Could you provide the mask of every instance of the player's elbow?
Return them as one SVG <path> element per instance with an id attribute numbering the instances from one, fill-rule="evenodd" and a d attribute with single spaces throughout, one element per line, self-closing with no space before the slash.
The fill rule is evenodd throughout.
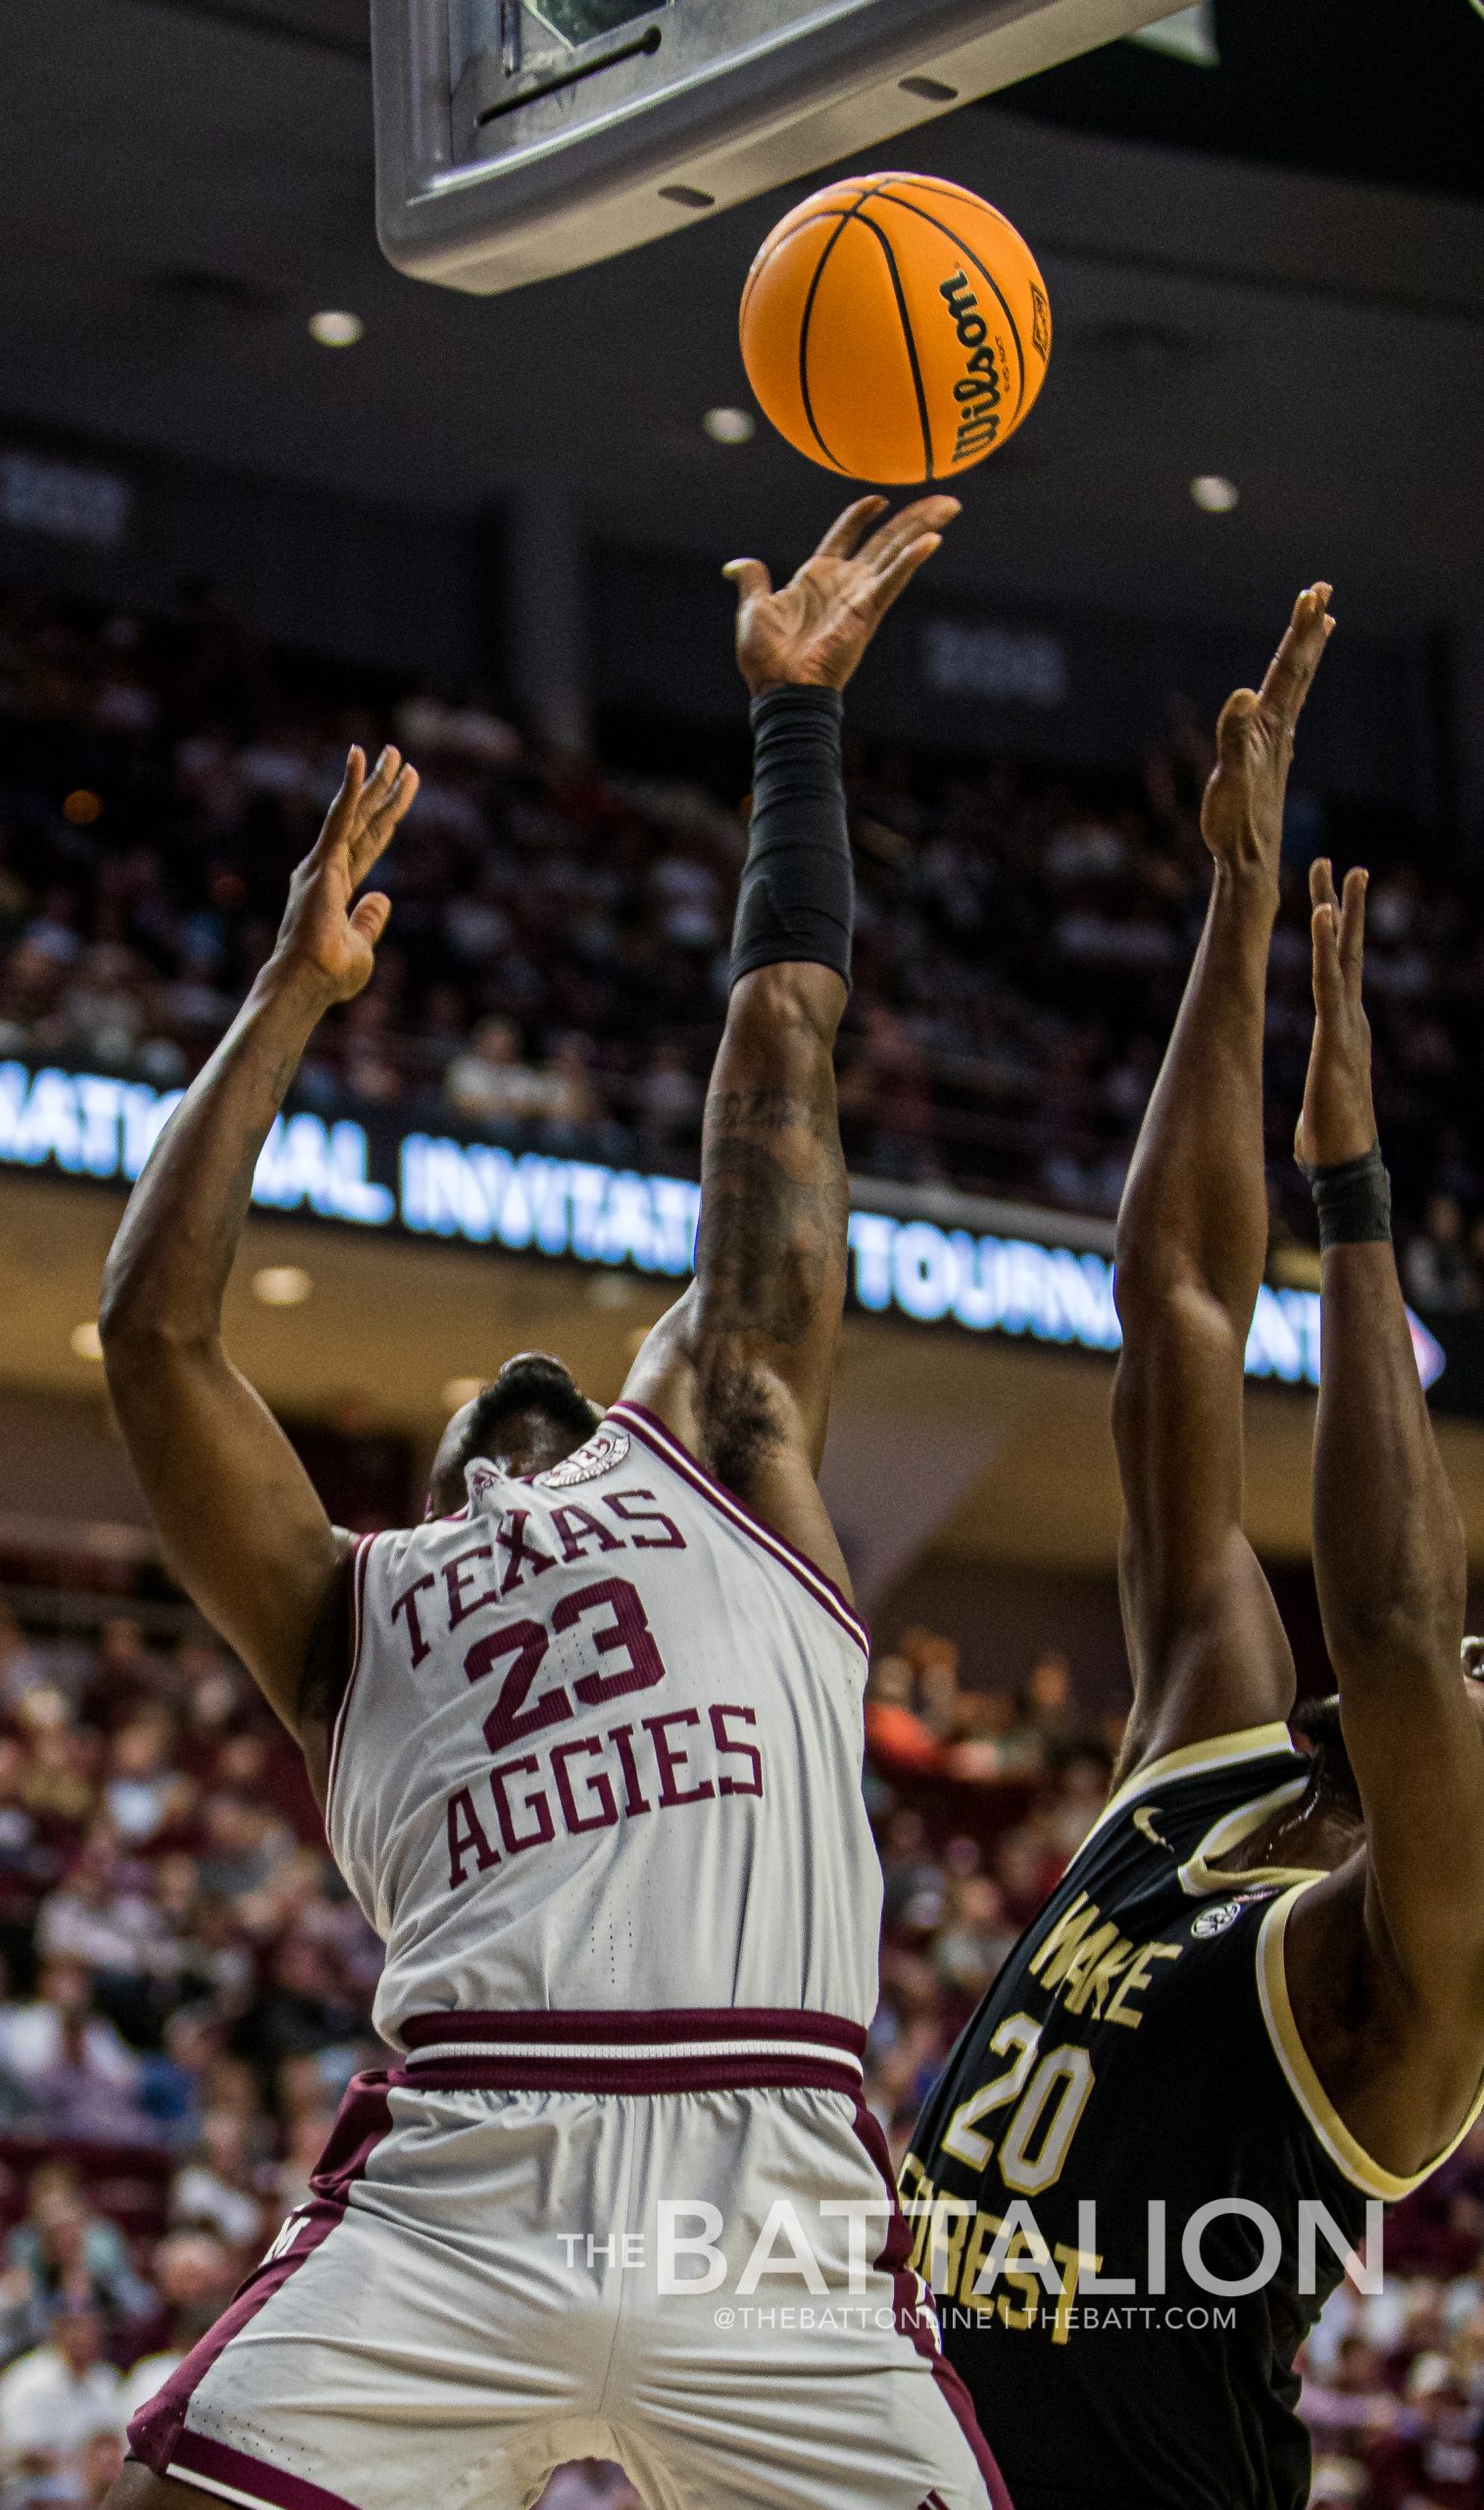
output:
<path id="1" fill-rule="evenodd" d="M 847 999 L 845 984 L 832 970 L 815 963 L 787 961 L 762 967 L 741 978 L 731 991 L 727 1017 L 727 1037 L 757 1044 L 764 1052 L 786 1051 L 791 1042 L 811 1053 L 831 1048 Z"/>
<path id="2" fill-rule="evenodd" d="M 171 1358 L 213 1351 L 220 1340 L 215 1330 L 195 1318 L 171 1313 L 141 1285 L 125 1277 L 112 1279 L 106 1275 L 99 1305 L 98 1332 L 109 1382 L 162 1366 Z"/>
<path id="3" fill-rule="evenodd" d="M 1240 1379 L 1247 1328 L 1211 1289 L 1177 1262 L 1157 1260 L 1114 1272 L 1114 1302 L 1122 1332 L 1118 1380 L 1126 1397 L 1147 1381 L 1190 1396 L 1209 1380 L 1235 1371 Z"/>
<path id="4" fill-rule="evenodd" d="M 1437 1680 L 1452 1683 L 1458 1681 L 1466 1608 L 1466 1564 L 1460 1535 L 1458 1545 L 1441 1547 L 1429 1558 L 1414 1560 L 1384 1595 L 1354 1586 L 1341 1592 L 1326 1579 L 1323 1589 L 1325 1641 L 1342 1687 L 1375 1679 L 1392 1687 L 1401 1680 L 1415 1687 Z"/>

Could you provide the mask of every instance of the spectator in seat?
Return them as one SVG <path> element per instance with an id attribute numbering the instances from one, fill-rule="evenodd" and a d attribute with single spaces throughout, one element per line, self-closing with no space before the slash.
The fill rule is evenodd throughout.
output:
<path id="1" fill-rule="evenodd" d="M 938 1974 L 948 1991 L 968 2007 L 975 2005 L 989 1988 L 1016 1939 L 1016 1931 L 1010 1921 L 1002 1888 L 991 1876 L 975 1874 L 955 1880 L 950 1885 L 947 1921 L 934 1945 L 933 1955 Z"/>
<path id="2" fill-rule="evenodd" d="M 698 1139 L 704 1094 L 679 1045 L 663 1040 L 653 1048 L 648 1065 L 638 1083 L 637 1104 L 640 1142 L 644 1155 L 660 1164 L 680 1148 L 690 1149 Z"/>
<path id="3" fill-rule="evenodd" d="M 24 1634 L 14 1617 L 8 1612 L 0 1611 L 0 1707 L 12 1708 L 32 1688 L 45 1680 L 45 1660 L 40 1650 Z"/>
<path id="4" fill-rule="evenodd" d="M 115 2224 L 88 2206 L 76 2169 L 69 2163 L 49 2162 L 35 2169 L 29 2183 L 26 2213 L 11 2232 L 4 2250 L 7 2273 L 25 2278 L 37 2321 L 45 2328 L 62 2301 L 81 2295 L 90 2299 L 108 2320 L 147 2318 L 155 2304 L 149 2287 L 132 2268 L 124 2239 Z"/>
<path id="5" fill-rule="evenodd" d="M 128 1615 L 116 1615 L 104 1623 L 99 1632 L 92 1676 L 83 1696 L 83 1712 L 90 1723 L 109 1730 L 161 1697 L 167 1686 L 167 1670 L 163 1659 L 149 1646 L 138 1623 Z"/>
<path id="6" fill-rule="evenodd" d="M 1011 1922 L 1018 1933 L 1039 1910 L 1058 1880 L 1064 1863 L 1029 1824 L 1022 1824 L 1001 1839 L 994 1866 Z"/>
<path id="7" fill-rule="evenodd" d="M 964 1690 L 960 1695 L 956 1734 L 945 1750 L 946 1773 L 959 1780 L 978 1783 L 1023 1780 L 1039 1776 L 1044 1763 L 1039 1733 L 1019 1719 L 1010 1693 L 995 1689 Z"/>
<path id="8" fill-rule="evenodd" d="M 960 1685 L 960 1650 L 954 1641 L 926 1628 L 914 1627 L 902 1633 L 897 1649 L 915 1668 L 916 1704 L 923 1723 L 941 1743 L 953 1735 L 958 1724 L 962 1695 Z"/>
<path id="9" fill-rule="evenodd" d="M 1404 1259 L 1404 1277 L 1408 1293 L 1420 1307 L 1455 1313 L 1474 1309 L 1480 1304 L 1480 1283 L 1465 1241 L 1463 1214 L 1456 1195 L 1439 1191 L 1428 1198 L 1424 1211 L 1422 1231 L 1410 1240 Z"/>
<path id="10" fill-rule="evenodd" d="M 290 1832 L 270 1806 L 237 1793 L 219 1791 L 208 1797 L 205 1807 L 205 1837 L 199 1869 L 202 1891 L 210 1897 L 242 1900 L 263 1890 L 294 1844 Z"/>
<path id="11" fill-rule="evenodd" d="M 59 2141 L 120 2143 L 155 2141 L 158 2130 L 143 2109 L 139 2095 L 141 2071 L 137 2060 L 130 2060 L 128 2076 L 122 2079 L 115 2069 L 113 2047 L 100 2042 L 94 2028 L 97 2018 L 86 2004 L 61 2014 L 59 2043 L 53 2061 L 29 2080 L 29 2089 L 52 2134 Z"/>
<path id="12" fill-rule="evenodd" d="M 33 2002 L 0 2005 L 0 2068 L 23 2086 L 33 2104 L 40 2098 L 36 2085 L 61 2062 L 71 2026 L 80 2021 L 87 2065 L 94 2075 L 126 2089 L 137 2080 L 137 2062 L 114 2026 L 93 2010 L 89 1978 L 85 1967 L 74 1958 L 54 1957 L 43 1963 Z"/>
<path id="13" fill-rule="evenodd" d="M 938 1738 L 913 1706 L 915 1684 L 913 1665 L 904 1654 L 890 1654 L 872 1659 L 869 1670 L 865 1712 L 866 1745 L 872 1758 L 885 1770 L 930 1774 L 939 1770 L 942 1756 Z"/>
<path id="14" fill-rule="evenodd" d="M 29 1757 L 24 1744 L 14 1736 L 0 1734 L 0 1956 L 9 1966 L 28 1970 L 35 1916 L 47 1888 L 58 1879 L 58 1857 L 45 1835 L 43 1824 L 25 1798 Z M 4 1994 L 8 1981 L 0 1977 L 0 1995 Z"/>
<path id="15" fill-rule="evenodd" d="M 164 2384 L 227 2304 L 239 2276 L 239 2254 L 207 2231 L 177 2229 L 161 2240 L 155 2249 L 151 2270 L 163 2314 L 162 2344 L 136 2361 L 124 2376 L 120 2394 L 121 2420 L 125 2425 Z"/>
<path id="16" fill-rule="evenodd" d="M 174 1967 L 174 1951 L 160 1913 L 145 1886 L 145 1876 L 119 1856 L 111 1832 L 100 1825 L 40 1910 L 36 1933 L 37 1948 L 43 1958 L 67 1957 L 85 1965 L 92 1976 L 94 1999 L 135 2046 L 153 2039 L 159 2013 L 157 1985 Z"/>
<path id="17" fill-rule="evenodd" d="M 927 1827 L 920 1813 L 909 1805 L 891 1814 L 881 1843 L 884 1895 L 884 1928 L 888 1933 L 906 1922 L 911 1911 L 915 1928 L 922 1910 L 931 1905 L 941 1913 L 943 1894 L 942 1870 L 929 1850 Z"/>
<path id="18" fill-rule="evenodd" d="M 1484 2463 L 1480 2449 L 1480 2412 L 1469 2396 L 1466 2384 L 1443 2352 L 1424 2352 L 1412 2364 L 1407 2380 L 1406 2400 L 1391 2434 L 1373 2447 L 1360 2510 L 1484 2510 Z"/>
<path id="19" fill-rule="evenodd" d="M 1021 1690 L 1018 1705 L 1020 1722 L 1038 1736 L 1045 1754 L 1073 1745 L 1081 1736 L 1082 1723 L 1073 1695 L 1070 1668 L 1066 1657 L 1053 1650 L 1039 1655 Z"/>
<path id="20" fill-rule="evenodd" d="M 109 1772 L 103 1790 L 104 1807 L 118 1838 L 127 1847 L 146 1847 L 184 1814 L 189 1802 L 189 1782 L 172 1764 L 173 1720 L 164 1705 L 155 1704 L 137 1714 L 115 1732 L 110 1749 Z"/>
<path id="21" fill-rule="evenodd" d="M 251 2249 L 266 2236 L 263 2200 L 244 2120 L 232 2110 L 219 2109 L 207 2113 L 198 2149 L 179 2171 L 171 2191 L 170 2214 L 173 2225 L 210 2233 L 231 2249 Z"/>
<path id="22" fill-rule="evenodd" d="M 1354 2470 L 1359 2492 L 1366 2459 L 1374 2444 L 1387 2435 L 1396 2420 L 1399 2401 L 1386 2384 L 1381 2361 L 1374 2347 L 1357 2330 L 1342 2335 L 1327 2377 L 1322 2379 L 1305 2360 L 1299 2411 L 1310 2431 L 1316 2460 L 1341 2460 Z"/>
<path id="23" fill-rule="evenodd" d="M 444 1095 L 451 1109 L 470 1123 L 519 1134 L 525 1127 L 543 1120 L 556 1120 L 563 1112 L 568 1094 L 568 1081 L 524 1061 L 519 1029 L 510 1019 L 497 1015 L 479 1022 L 469 1048 L 451 1062 L 444 1077 Z"/>
<path id="24" fill-rule="evenodd" d="M 121 2428 L 119 2373 L 103 2358 L 104 2324 L 92 2300 L 71 2296 L 59 2305 L 47 2340 L 10 2365 L 0 2377 L 0 2468 L 10 2498 L 72 2505 L 83 2502 L 83 2459 L 89 2443 L 101 2434 L 117 2434 Z"/>
<path id="25" fill-rule="evenodd" d="M 1059 1768 L 1057 1791 L 1047 1810 L 1047 1832 L 1060 1857 L 1066 1863 L 1075 1855 L 1104 1810 L 1109 1796 L 1110 1765 L 1101 1751 L 1080 1745 L 1067 1754 Z"/>

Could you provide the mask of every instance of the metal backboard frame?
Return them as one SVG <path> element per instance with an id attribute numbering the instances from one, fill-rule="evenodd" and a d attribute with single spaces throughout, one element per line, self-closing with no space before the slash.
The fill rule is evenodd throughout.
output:
<path id="1" fill-rule="evenodd" d="M 376 127 L 378 234 L 387 257 L 402 271 L 474 293 L 494 293 L 603 259 L 790 180 L 986 93 L 1170 15 L 1170 0 L 371 0 Z"/>

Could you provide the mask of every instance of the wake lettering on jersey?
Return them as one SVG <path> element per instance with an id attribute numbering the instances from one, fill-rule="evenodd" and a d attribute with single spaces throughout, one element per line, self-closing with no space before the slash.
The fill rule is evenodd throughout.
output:
<path id="1" fill-rule="evenodd" d="M 1149 1985 L 1156 1962 L 1179 1959 L 1181 1946 L 1156 1939 L 1138 1947 L 1110 1921 L 1102 1920 L 1099 1907 L 1081 1890 L 1027 1963 L 1028 1971 L 1073 2014 L 1082 2015 L 1091 2001 L 1093 2019 L 1136 2030 L 1143 2016 L 1133 2002 Z"/>

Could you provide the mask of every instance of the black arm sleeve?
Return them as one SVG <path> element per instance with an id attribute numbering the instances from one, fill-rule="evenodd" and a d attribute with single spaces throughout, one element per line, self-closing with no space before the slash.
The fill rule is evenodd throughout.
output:
<path id="1" fill-rule="evenodd" d="M 826 966 L 849 984 L 854 892 L 841 766 L 842 700 L 838 690 L 790 684 L 767 691 L 752 702 L 755 752 L 751 826 L 732 938 L 731 980 L 767 964 L 797 960 Z"/>

